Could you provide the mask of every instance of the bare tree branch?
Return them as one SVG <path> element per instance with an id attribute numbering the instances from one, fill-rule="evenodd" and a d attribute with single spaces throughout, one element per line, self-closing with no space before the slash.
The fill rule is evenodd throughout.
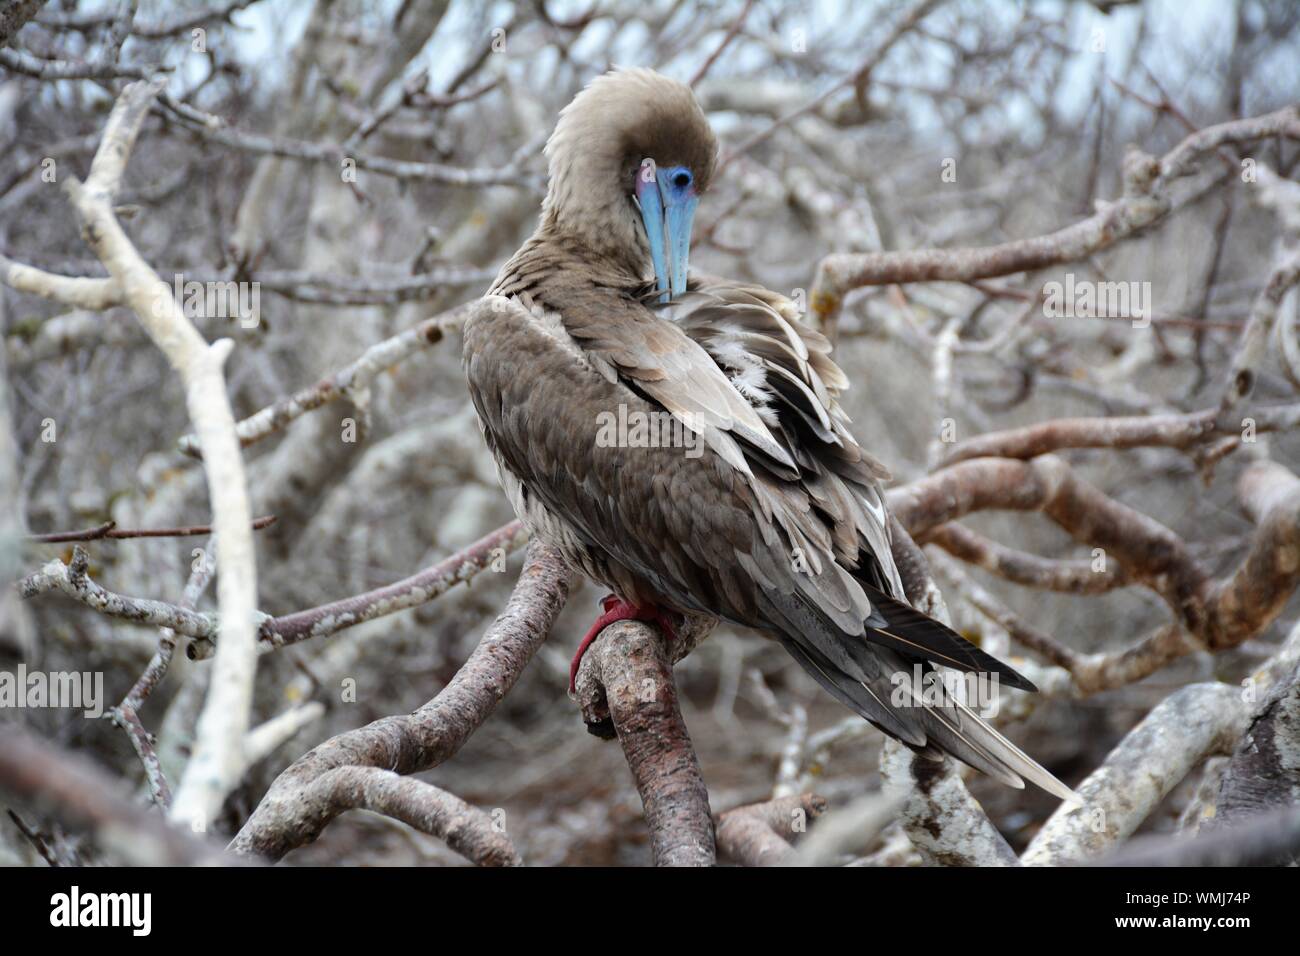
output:
<path id="1" fill-rule="evenodd" d="M 903 251 L 859 254 L 832 254 L 821 261 L 808 302 L 820 326 L 833 334 L 844 294 L 862 286 L 927 281 L 970 281 L 1028 271 L 1077 260 L 1109 247 L 1165 219 L 1172 207 L 1165 190 L 1169 183 L 1192 172 L 1198 157 L 1223 145 L 1275 136 L 1300 139 L 1300 107 L 1293 106 L 1265 115 L 1211 126 L 1191 135 L 1160 160 L 1133 150 L 1124 160 L 1124 196 L 1109 204 L 1092 216 L 1050 234 L 984 248 Z"/>
<path id="2" fill-rule="evenodd" d="M 105 539 L 118 540 L 140 538 L 185 537 L 209 534 L 213 531 L 210 525 L 187 526 L 171 528 L 143 529 L 120 529 L 115 526 L 115 522 L 109 521 L 93 528 L 80 531 L 42 533 L 29 536 L 29 540 L 42 543 L 82 542 Z M 266 515 L 253 520 L 251 530 L 261 530 L 273 524 L 276 519 L 274 515 Z"/>
<path id="3" fill-rule="evenodd" d="M 259 613 L 258 644 L 261 653 L 331 634 L 355 625 L 432 601 L 459 583 L 467 582 L 488 567 L 504 567 L 504 558 L 527 542 L 527 532 L 516 520 L 428 568 L 394 584 L 278 618 Z M 69 565 L 56 558 L 18 583 L 19 594 L 26 599 L 56 590 L 106 616 L 138 624 L 159 626 L 194 639 L 186 653 L 192 661 L 210 658 L 214 653 L 220 616 L 150 599 L 131 597 L 106 590 L 88 577 L 89 554 L 77 545 Z"/>
<path id="4" fill-rule="evenodd" d="M 86 183 L 70 177 L 66 188 L 82 223 L 84 237 L 116 281 L 152 339 L 163 350 L 185 385 L 188 409 L 206 453 L 205 464 L 217 537 L 218 595 L 224 636 L 195 748 L 172 809 L 176 816 L 204 828 L 219 810 L 223 798 L 239 781 L 246 767 L 240 750 L 248 725 L 256 657 L 255 633 L 256 579 L 250 508 L 243 466 L 221 368 L 233 344 L 225 339 L 210 347 L 183 315 L 168 289 L 142 259 L 116 220 L 113 205 L 139 127 L 161 84 L 141 82 L 125 87 L 111 115 Z"/>
<path id="5" fill-rule="evenodd" d="M 327 771 L 311 783 L 305 799 L 313 804 L 326 806 L 336 815 L 350 809 L 366 809 L 401 821 L 417 829 L 443 839 L 452 850 L 479 866 L 522 866 L 522 861 L 508 836 L 488 814 L 449 793 L 423 781 L 372 766 L 344 766 Z"/>
<path id="6" fill-rule="evenodd" d="M 793 863 L 796 856 L 792 843 L 794 834 L 805 832 L 808 824 L 826 811 L 828 805 L 826 800 L 812 792 L 776 798 L 762 803 L 740 806 L 719 814 L 716 825 L 717 848 L 721 855 L 746 866 L 771 866 Z"/>
<path id="7" fill-rule="evenodd" d="M 469 303 L 425 320 L 408 330 L 370 347 L 359 358 L 313 385 L 280 399 L 237 424 L 241 446 L 247 447 L 280 430 L 305 413 L 364 388 L 380 373 L 391 368 L 413 354 L 441 341 L 445 333 L 460 325 L 468 313 Z M 200 454 L 196 437 L 187 434 L 179 440 L 180 450 L 197 458 Z"/>
<path id="8" fill-rule="evenodd" d="M 539 544 L 532 544 L 508 604 L 454 678 L 438 695 L 412 714 L 388 717 L 320 744 L 282 773 L 232 842 L 231 849 L 240 854 L 257 854 L 276 861 L 292 849 L 314 840 L 331 820 L 348 808 L 346 796 L 390 801 L 387 806 L 409 806 L 405 791 L 378 796 L 345 786 L 342 796 L 330 786 L 325 793 L 315 785 L 329 772 L 344 767 L 377 767 L 403 776 L 429 769 L 450 758 L 490 715 L 541 645 L 567 597 L 570 573 L 556 555 Z"/>
<path id="9" fill-rule="evenodd" d="M 437 564 L 394 584 L 310 609 L 275 618 L 264 618 L 258 631 L 261 648 L 265 651 L 328 635 L 366 621 L 421 605 L 438 597 L 459 583 L 467 582 L 486 568 L 495 566 L 504 571 L 504 558 L 527 542 L 527 533 L 519 521 L 513 521 Z M 191 643 L 187 653 L 191 659 L 203 659 L 211 655 L 213 630 Z"/>
<path id="10" fill-rule="evenodd" d="M 605 737 L 616 731 L 641 798 L 651 838 L 651 851 L 655 866 L 712 866 L 716 857 L 714 829 L 707 791 L 691 741 L 680 712 L 671 663 L 658 628 L 638 622 L 621 621 L 607 627 L 588 647 L 576 677 L 576 691 L 584 721 L 592 732 Z M 675 655 L 684 654 L 708 629 L 694 627 L 691 632 L 683 632 L 673 650 Z"/>
<path id="11" fill-rule="evenodd" d="M 1108 497 L 1076 476 L 1055 456 L 1042 456 L 1026 463 L 997 458 L 965 461 L 911 484 L 890 491 L 890 500 L 900 521 L 918 536 L 965 514 L 988 509 L 1040 511 L 1080 541 L 1103 550 L 1108 560 L 1118 561 L 1127 575 L 1161 595 L 1176 619 L 1125 650 L 1091 655 L 1078 659 L 1072 673 L 1080 692 L 1087 694 L 1139 680 L 1184 654 L 1203 649 L 1217 651 L 1238 645 L 1263 630 L 1275 618 L 1300 581 L 1292 556 L 1300 529 L 1300 480 L 1279 465 L 1260 461 L 1243 472 L 1240 497 L 1259 523 L 1247 555 L 1231 575 L 1216 581 L 1189 552 L 1185 543 L 1165 526 Z"/>
<path id="12" fill-rule="evenodd" d="M 0 789 L 23 803 L 28 803 L 65 821 L 70 827 L 92 829 L 109 852 L 133 865 L 219 865 L 237 862 L 187 831 L 170 825 L 160 816 L 133 801 L 120 781 L 79 755 L 65 752 L 11 723 L 0 736 Z"/>
<path id="13" fill-rule="evenodd" d="M 946 466 L 974 458 L 995 457 L 1026 459 L 1068 448 L 1099 448 L 1122 449 L 1145 447 L 1168 447 L 1189 451 L 1217 436 L 1241 434 L 1245 426 L 1242 415 L 1233 415 L 1217 408 L 1183 415 L 1163 415 L 1054 419 L 1010 431 L 984 434 L 955 445 L 943 456 L 942 464 Z M 1253 410 L 1249 417 L 1257 433 L 1293 430 L 1300 426 L 1300 404 Z"/>
<path id="14" fill-rule="evenodd" d="M 38 13 L 45 4 L 46 0 L 17 0 L 7 4 L 0 11 L 0 48 L 5 47 L 13 36 L 30 20 Z"/>

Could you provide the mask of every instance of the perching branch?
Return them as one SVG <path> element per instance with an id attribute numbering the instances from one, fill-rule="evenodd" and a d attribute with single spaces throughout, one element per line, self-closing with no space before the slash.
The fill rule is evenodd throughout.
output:
<path id="1" fill-rule="evenodd" d="M 709 797 L 691 741 L 680 712 L 670 656 L 659 628 L 631 620 L 612 623 L 588 646 L 574 684 L 584 720 L 590 732 L 607 737 L 617 734 L 642 801 L 646 822 L 650 832 L 652 857 L 656 866 L 713 866 L 716 856 L 713 819 L 709 807 Z M 707 633 L 708 625 L 693 623 L 682 630 L 672 651 L 677 660 Z"/>

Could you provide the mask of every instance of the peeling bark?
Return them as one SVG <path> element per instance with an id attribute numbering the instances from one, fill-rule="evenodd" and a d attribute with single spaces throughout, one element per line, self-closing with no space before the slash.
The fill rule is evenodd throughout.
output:
<path id="1" fill-rule="evenodd" d="M 646 822 L 650 831 L 652 857 L 656 866 L 712 866 L 716 858 L 714 826 L 701 769 L 680 711 L 669 656 L 658 628 L 637 622 L 621 621 L 607 627 L 586 650 L 575 685 L 584 720 L 593 733 L 605 736 L 610 725 L 618 736 L 643 804 Z M 684 632 L 683 643 L 692 639 Z"/>

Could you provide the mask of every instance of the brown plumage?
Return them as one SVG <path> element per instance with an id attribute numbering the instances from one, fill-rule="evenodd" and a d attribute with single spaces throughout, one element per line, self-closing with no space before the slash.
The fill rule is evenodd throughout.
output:
<path id="1" fill-rule="evenodd" d="M 881 729 L 924 753 L 947 752 L 1015 787 L 1025 778 L 1066 799 L 1071 791 L 966 708 L 946 695 L 926 701 L 898 686 L 896 675 L 935 665 L 992 674 L 1015 687 L 1033 689 L 1021 675 L 908 605 L 890 550 L 889 525 L 880 483 L 888 472 L 854 440 L 836 397 L 849 383 L 832 360 L 828 340 L 801 322 L 791 301 L 760 287 L 695 274 L 671 302 L 654 285 L 650 243 L 634 184 L 647 159 L 659 170 L 690 170 L 693 191 L 704 192 L 713 174 L 717 143 L 689 88 L 647 70 L 621 70 L 597 78 L 563 111 L 548 147 L 550 186 L 537 231 L 505 266 L 465 328 L 465 363 L 470 390 L 504 485 L 521 519 L 578 569 L 633 607 L 715 615 L 776 638 L 828 692 Z M 597 438 L 602 422 L 639 413 L 680 424 L 684 447 L 612 447 Z"/>

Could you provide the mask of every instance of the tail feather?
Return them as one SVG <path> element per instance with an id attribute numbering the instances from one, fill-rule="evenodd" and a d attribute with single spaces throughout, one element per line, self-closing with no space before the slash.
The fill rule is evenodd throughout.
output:
<path id="1" fill-rule="evenodd" d="M 1026 778 L 1048 792 L 1064 800 L 1076 803 L 1080 800 L 1072 791 L 979 716 L 945 690 L 942 682 L 931 685 L 931 696 L 923 699 L 913 687 L 912 696 L 921 713 L 927 736 L 926 750 L 948 754 L 1011 787 L 1022 789 Z"/>
<path id="2" fill-rule="evenodd" d="M 948 754 L 1013 788 L 1024 789 L 1023 779 L 972 735 L 961 712 L 956 709 L 955 702 L 945 693 L 939 702 L 925 701 L 914 695 L 926 733 L 926 745 L 922 750 L 937 754 Z"/>
<path id="3" fill-rule="evenodd" d="M 993 727 L 959 702 L 953 702 L 963 718 L 962 731 L 966 739 L 996 760 L 1014 775 L 1025 779 L 1062 800 L 1080 806 L 1082 801 L 1076 793 L 1030 757 Z"/>
<path id="4" fill-rule="evenodd" d="M 1013 688 L 1034 692 L 1038 689 L 1033 683 L 1011 667 L 988 654 L 943 624 L 871 586 L 864 586 L 873 607 L 871 616 L 867 619 L 868 639 L 901 652 L 907 657 L 917 657 L 965 672 L 988 673 L 995 674 Z"/>
<path id="5" fill-rule="evenodd" d="M 868 625 L 869 642 L 842 633 L 802 596 L 765 592 L 764 611 L 774 625 L 773 633 L 799 663 L 830 694 L 878 728 L 920 752 L 946 753 L 1007 785 L 1022 789 L 1026 780 L 1061 799 L 1078 804 L 1075 793 L 957 699 L 952 699 L 939 681 L 928 694 L 914 684 L 911 669 L 917 662 L 933 659 L 935 639 L 919 652 L 914 641 L 898 646 L 877 639 Z M 947 647 L 959 641 L 967 645 L 960 669 L 987 671 L 1015 677 L 1006 681 L 1013 686 L 1034 688 L 1026 679 L 941 625 L 891 598 L 875 605 L 874 618 L 882 605 L 892 632 L 912 639 L 925 624 L 924 636 L 946 635 Z"/>
<path id="6" fill-rule="evenodd" d="M 856 680 L 824 659 L 815 649 L 797 641 L 781 637 L 782 644 L 811 677 L 836 699 L 885 733 L 913 747 L 924 748 L 928 742 L 922 727 L 904 721 L 899 713 L 889 703 L 891 688 L 872 689 L 870 681 Z"/>

